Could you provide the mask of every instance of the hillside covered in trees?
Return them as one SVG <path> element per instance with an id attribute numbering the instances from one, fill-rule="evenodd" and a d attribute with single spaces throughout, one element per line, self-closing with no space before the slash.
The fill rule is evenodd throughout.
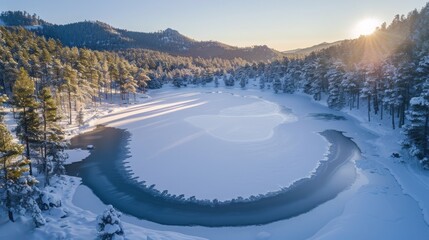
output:
<path id="1" fill-rule="evenodd" d="M 121 50 L 135 48 L 154 50 L 180 56 L 227 59 L 231 60 L 239 58 L 249 61 L 268 61 L 282 57 L 281 53 L 266 46 L 258 46 L 243 48 L 235 47 L 214 41 L 197 41 L 183 35 L 177 31 L 169 28 L 162 31 L 150 33 L 138 32 L 129 31 L 115 28 L 105 23 L 98 21 L 87 21 L 61 25 L 52 24 L 40 19 L 38 16 L 19 11 L 14 12 L 9 11 L 1 13 L 0 18 L 7 26 L 19 26 L 26 27 L 33 30 L 39 35 L 48 38 L 58 39 L 63 44 L 70 47 L 83 47 L 95 50 Z"/>

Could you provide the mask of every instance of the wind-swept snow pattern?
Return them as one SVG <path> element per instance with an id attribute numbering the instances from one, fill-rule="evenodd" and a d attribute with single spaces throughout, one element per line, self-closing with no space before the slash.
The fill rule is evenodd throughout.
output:
<path id="1" fill-rule="evenodd" d="M 187 118 L 185 120 L 196 126 L 204 130 L 211 135 L 226 141 L 248 142 L 261 141 L 266 140 L 272 137 L 274 133 L 274 128 L 281 124 L 296 121 L 296 117 L 292 114 L 287 114 L 281 113 L 279 105 L 266 101 L 261 101 L 253 103 L 224 109 L 217 115 L 200 115 Z"/>

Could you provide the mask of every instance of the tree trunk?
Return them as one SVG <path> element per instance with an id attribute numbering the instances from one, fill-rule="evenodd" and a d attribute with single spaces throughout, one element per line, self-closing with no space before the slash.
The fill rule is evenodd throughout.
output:
<path id="1" fill-rule="evenodd" d="M 28 123 L 26 117 L 26 110 L 24 106 L 23 111 L 23 118 L 25 122 L 24 125 L 25 142 L 26 148 L 26 156 L 29 161 L 29 174 L 32 175 L 33 175 L 32 170 L 32 166 L 30 158 L 30 148 L 29 144 L 28 129 Z"/>
<path id="2" fill-rule="evenodd" d="M 4 181 L 6 193 L 6 206 L 8 213 L 8 217 L 11 222 L 14 222 L 14 218 L 13 213 L 11 209 L 11 199 L 10 194 L 7 183 L 8 179 L 7 162 L 7 157 L 2 158 L 4 159 L 3 164 L 5 176 L 4 179 L 5 179 Z"/>
<path id="3" fill-rule="evenodd" d="M 49 178 L 49 174 L 47 165 L 47 124 L 46 107 L 44 103 L 43 105 L 43 127 L 44 131 L 43 136 L 44 140 L 43 149 L 43 154 L 42 154 L 44 162 L 45 184 L 46 187 L 46 185 L 50 185 Z"/>
<path id="4" fill-rule="evenodd" d="M 5 79 L 6 75 L 5 77 L 6 74 L 5 73 L 6 71 L 3 72 L 3 77 L 1 82 L 2 90 L 3 93 L 6 94 L 6 88 Z"/>
<path id="5" fill-rule="evenodd" d="M 369 94 L 368 97 L 368 107 L 367 105 L 368 109 L 368 122 L 372 121 L 371 120 L 370 114 L 371 110 L 371 98 Z"/>
<path id="6" fill-rule="evenodd" d="M 68 96 L 69 108 L 69 124 L 72 124 L 72 105 L 71 96 L 71 92 L 69 88 L 68 92 Z"/>
<path id="7" fill-rule="evenodd" d="M 424 136 L 423 151 L 424 157 L 427 157 L 429 154 L 428 144 L 429 138 L 429 108 L 426 109 L 426 114 L 424 130 Z"/>
<path id="8" fill-rule="evenodd" d="M 392 103 L 391 108 L 392 122 L 392 128 L 395 129 L 395 115 L 394 106 Z"/>
<path id="9" fill-rule="evenodd" d="M 357 110 L 359 110 L 360 106 L 360 99 L 358 95 L 356 100 L 357 102 Z"/>
<path id="10" fill-rule="evenodd" d="M 399 127 L 400 129 L 405 123 L 405 116 L 406 104 L 405 101 L 402 105 L 401 110 L 400 120 Z"/>

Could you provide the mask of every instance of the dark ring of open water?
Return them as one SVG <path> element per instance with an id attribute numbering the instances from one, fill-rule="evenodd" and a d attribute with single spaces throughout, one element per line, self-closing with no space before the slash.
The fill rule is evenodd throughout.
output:
<path id="1" fill-rule="evenodd" d="M 356 169 L 353 161 L 361 155 L 358 147 L 351 139 L 346 137 L 340 132 L 333 130 L 327 130 L 321 133 L 331 144 L 327 161 L 322 161 L 319 166 L 311 177 L 301 179 L 287 188 L 274 192 L 245 199 L 237 199 L 222 202 L 214 201 L 191 199 L 160 192 L 153 187 L 149 187 L 132 176 L 131 171 L 124 166 L 124 162 L 130 155 L 127 147 L 130 137 L 130 133 L 121 129 L 100 126 L 93 131 L 74 137 L 71 141 L 71 148 L 84 148 L 88 145 L 94 145 L 94 149 L 86 159 L 66 166 L 66 170 L 69 175 L 81 177 L 83 184 L 89 187 L 100 200 L 106 204 L 111 204 L 120 211 L 138 218 L 166 225 L 192 226 L 196 225 L 212 227 L 260 225 L 294 217 L 307 212 L 327 201 L 334 198 L 353 183 L 356 177 Z"/>

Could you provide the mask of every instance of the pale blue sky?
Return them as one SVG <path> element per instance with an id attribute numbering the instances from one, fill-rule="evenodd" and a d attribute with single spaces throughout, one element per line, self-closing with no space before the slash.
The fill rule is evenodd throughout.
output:
<path id="1" fill-rule="evenodd" d="M 215 40 L 236 46 L 266 45 L 279 50 L 285 50 L 314 45 L 320 43 L 352 38 L 354 26 L 361 20 L 367 18 L 376 18 L 382 21 L 390 22 L 396 14 L 406 14 L 414 9 L 421 9 L 425 4 L 427 0 L 285 0 L 120 0 L 75 0 L 71 1 L 45 0 L 0 0 L 0 10 L 24 10 L 30 13 L 35 13 L 50 22 L 61 24 L 87 20 L 99 20 L 110 24 L 115 27 L 136 31 L 153 32 L 170 27 L 196 40 Z"/>

